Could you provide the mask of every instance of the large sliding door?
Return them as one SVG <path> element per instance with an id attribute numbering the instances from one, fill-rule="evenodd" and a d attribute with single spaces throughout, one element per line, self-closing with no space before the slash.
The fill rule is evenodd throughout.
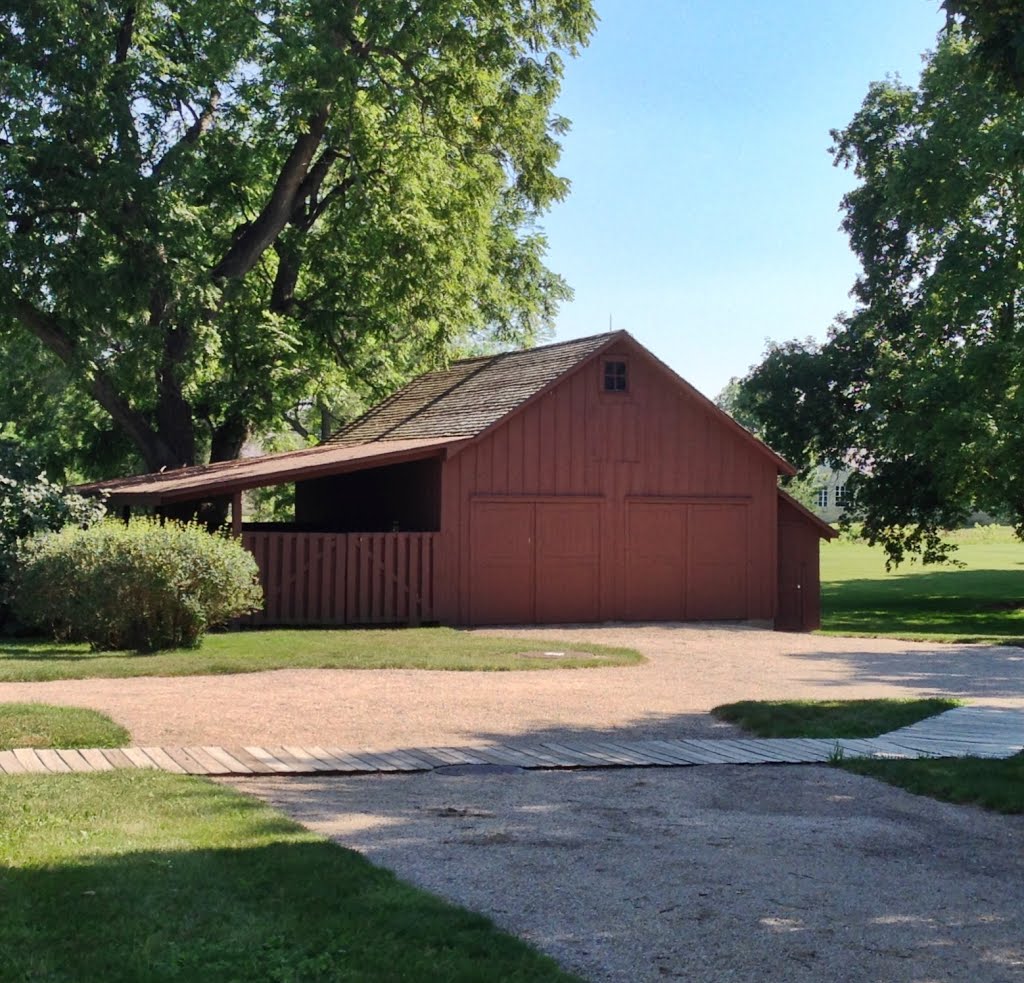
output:
<path id="1" fill-rule="evenodd" d="M 473 502 L 471 518 L 470 621 L 475 624 L 592 622 L 600 618 L 600 502 L 526 498 L 519 501 L 487 500 Z"/>
<path id="2" fill-rule="evenodd" d="M 731 620 L 748 618 L 748 509 L 744 504 L 679 502 L 635 499 L 627 501 L 625 523 L 625 593 L 623 618 L 632 621 Z"/>

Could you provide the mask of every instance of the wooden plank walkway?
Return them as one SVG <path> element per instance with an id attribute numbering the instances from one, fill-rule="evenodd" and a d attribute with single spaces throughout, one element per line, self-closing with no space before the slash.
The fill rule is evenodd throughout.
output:
<path id="1" fill-rule="evenodd" d="M 313 774 L 362 774 L 428 771 L 463 765 L 502 765 L 534 770 L 636 767 L 680 767 L 719 764 L 784 764 L 825 762 L 836 756 L 906 758 L 974 756 L 1003 759 L 1024 750 L 1024 710 L 963 706 L 874 739 L 741 738 L 731 739 L 597 740 L 571 739 L 533 744 L 507 743 L 477 746 L 386 749 L 285 746 L 130 747 L 118 749 L 0 750 L 0 774 L 94 772 L 119 768 L 154 769 L 194 775 Z"/>

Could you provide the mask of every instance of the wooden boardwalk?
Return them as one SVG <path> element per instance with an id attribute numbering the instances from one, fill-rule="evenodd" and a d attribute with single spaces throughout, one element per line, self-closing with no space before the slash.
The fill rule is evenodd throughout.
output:
<path id="1" fill-rule="evenodd" d="M 530 769 L 570 769 L 636 767 L 673 767 L 720 764 L 785 764 L 825 762 L 837 756 L 903 758 L 978 756 L 1003 759 L 1024 750 L 1024 710 L 963 706 L 874 739 L 676 739 L 632 741 L 571 739 L 533 744 L 513 743 L 458 747 L 422 747 L 403 749 L 349 749 L 315 746 L 255 746 L 129 747 L 117 749 L 0 750 L 0 774 L 97 772 L 123 768 L 155 769 L 183 774 L 219 776 L 261 774 L 362 774 L 427 771 L 465 765 L 499 765 Z"/>

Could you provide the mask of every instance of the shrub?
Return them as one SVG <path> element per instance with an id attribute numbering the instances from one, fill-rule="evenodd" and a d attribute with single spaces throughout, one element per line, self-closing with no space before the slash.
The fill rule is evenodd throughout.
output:
<path id="1" fill-rule="evenodd" d="M 138 518 L 127 524 L 109 519 L 85 529 L 70 528 L 29 538 L 21 548 L 16 575 L 15 613 L 27 623 L 48 630 L 59 640 L 88 642 L 94 649 L 129 649 L 139 651 L 196 646 L 207 628 L 258 609 L 263 601 L 254 558 L 238 542 L 225 534 L 212 534 L 202 525 Z"/>
<path id="2" fill-rule="evenodd" d="M 89 499 L 67 491 L 48 479 L 41 466 L 15 441 L 3 437 L 0 441 L 0 624 L 5 620 L 9 581 L 15 564 L 18 544 L 24 538 L 37 533 L 58 530 L 67 525 L 83 526 L 100 521 L 107 511 L 101 499 Z"/>

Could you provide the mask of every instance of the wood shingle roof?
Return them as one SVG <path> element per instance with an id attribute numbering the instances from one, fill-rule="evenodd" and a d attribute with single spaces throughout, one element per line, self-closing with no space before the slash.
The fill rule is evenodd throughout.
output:
<path id="1" fill-rule="evenodd" d="M 454 363 L 447 369 L 422 375 L 329 438 L 328 444 L 348 446 L 375 441 L 437 437 L 466 438 L 475 436 L 510 413 L 575 366 L 618 337 L 617 332 L 598 335 L 531 349 L 470 358 Z"/>

